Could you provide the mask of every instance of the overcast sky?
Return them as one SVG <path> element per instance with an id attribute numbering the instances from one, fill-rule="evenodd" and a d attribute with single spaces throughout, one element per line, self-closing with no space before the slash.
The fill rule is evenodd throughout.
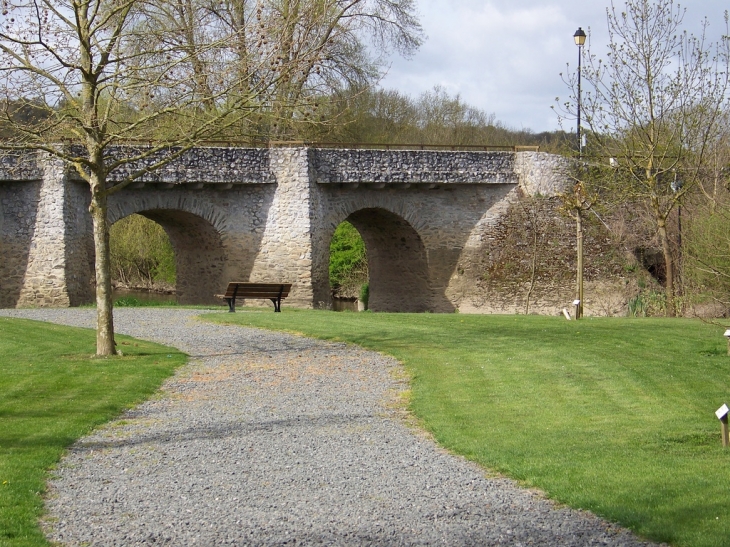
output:
<path id="1" fill-rule="evenodd" d="M 579 51 L 572 37 L 579 26 L 588 32 L 590 27 L 593 52 L 603 54 L 606 50 L 606 7 L 611 0 L 418 0 L 421 21 L 427 40 L 410 60 L 393 57 L 390 69 L 380 86 L 395 89 L 415 96 L 440 84 L 451 94 L 460 94 L 465 101 L 495 115 L 498 120 L 513 128 L 524 128 L 538 131 L 559 129 L 556 115 L 551 109 L 556 96 L 567 97 L 567 91 L 558 74 L 566 71 L 566 63 L 575 71 Z M 724 32 L 723 14 L 730 4 L 720 0 L 686 0 L 680 4 L 687 9 L 684 21 L 685 29 L 697 33 L 700 29 L 700 22 L 706 16 L 711 24 L 708 34 L 715 42 Z M 616 6 L 623 5 L 622 0 L 616 0 Z"/>

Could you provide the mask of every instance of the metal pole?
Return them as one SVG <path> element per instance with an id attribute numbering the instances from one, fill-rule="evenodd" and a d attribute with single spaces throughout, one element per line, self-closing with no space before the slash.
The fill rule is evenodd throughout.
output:
<path id="1" fill-rule="evenodd" d="M 583 157 L 582 156 L 582 150 L 583 148 L 581 130 L 581 74 L 582 46 L 578 45 L 578 90 L 577 113 L 577 133 L 579 154 L 579 158 Z"/>

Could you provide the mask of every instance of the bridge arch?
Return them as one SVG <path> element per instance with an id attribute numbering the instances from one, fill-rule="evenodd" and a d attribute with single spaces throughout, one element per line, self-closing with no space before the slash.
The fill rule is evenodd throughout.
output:
<path id="1" fill-rule="evenodd" d="M 180 304 L 202 304 L 211 303 L 214 294 L 221 291 L 221 286 L 225 283 L 224 274 L 226 262 L 226 256 L 221 235 L 210 222 L 192 213 L 178 210 L 154 209 L 134 212 L 155 222 L 163 228 L 169 238 L 175 254 L 176 275 L 176 290 Z"/>
<path id="2" fill-rule="evenodd" d="M 360 209 L 352 213 L 345 219 L 355 227 L 363 238 L 367 252 L 369 272 L 369 310 L 385 312 L 422 312 L 430 309 L 432 292 L 430 287 L 427 254 L 421 237 L 411 224 L 401 216 L 387 210 L 373 207 Z"/>

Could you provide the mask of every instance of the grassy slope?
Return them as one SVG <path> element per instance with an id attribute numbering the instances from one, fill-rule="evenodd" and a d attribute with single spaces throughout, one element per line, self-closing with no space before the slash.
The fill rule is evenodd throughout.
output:
<path id="1" fill-rule="evenodd" d="M 575 507 L 589 509 L 653 539 L 679 545 L 707 546 L 730 545 L 730 451 L 721 449 L 718 423 L 713 411 L 730 399 L 729 359 L 721 329 L 690 320 L 625 319 L 588 319 L 575 323 L 552 317 L 379 314 L 360 314 L 285 310 L 281 315 L 268 312 L 209 315 L 212 320 L 293 331 L 322 338 L 344 340 L 393 355 L 405 363 L 413 378 L 412 410 L 444 446 L 530 485 L 539 487 L 555 499 Z"/>
<path id="2" fill-rule="evenodd" d="M 59 458 L 64 448 L 92 429 L 152 394 L 175 368 L 185 362 L 186 356 L 175 350 L 121 336 L 115 337 L 126 356 L 103 359 L 95 359 L 95 334 L 92 330 L 72 328 L 24 320 L 0 318 L 0 545 L 25 546 L 46 545 L 45 538 L 37 526 L 37 519 L 42 510 L 42 499 L 48 470 Z"/>

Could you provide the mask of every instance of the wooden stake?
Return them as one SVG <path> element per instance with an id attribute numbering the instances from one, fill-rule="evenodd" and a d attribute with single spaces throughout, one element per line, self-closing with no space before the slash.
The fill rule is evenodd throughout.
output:
<path id="1" fill-rule="evenodd" d="M 721 420 L 722 442 L 724 448 L 730 447 L 730 438 L 728 426 L 728 417 L 726 414 Z"/>

